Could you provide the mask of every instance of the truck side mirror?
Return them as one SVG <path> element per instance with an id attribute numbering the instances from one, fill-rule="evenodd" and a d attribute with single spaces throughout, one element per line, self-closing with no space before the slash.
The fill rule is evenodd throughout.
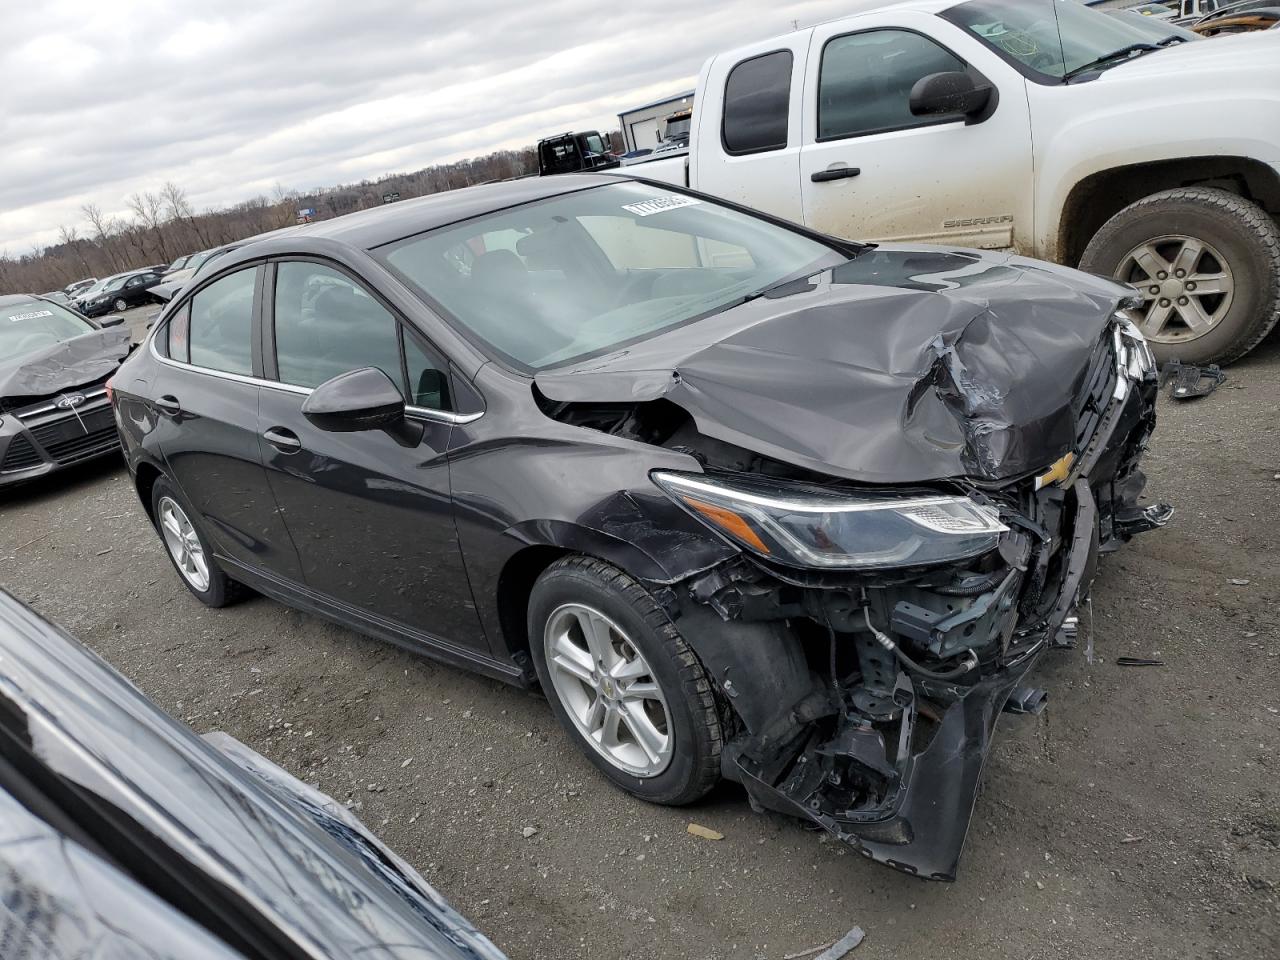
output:
<path id="1" fill-rule="evenodd" d="M 967 72 L 954 71 L 935 73 L 923 77 L 914 84 L 909 99 L 909 106 L 913 116 L 928 117 L 955 115 L 964 117 L 972 123 L 984 118 L 994 106 L 995 89 L 984 77 L 980 84 Z"/>

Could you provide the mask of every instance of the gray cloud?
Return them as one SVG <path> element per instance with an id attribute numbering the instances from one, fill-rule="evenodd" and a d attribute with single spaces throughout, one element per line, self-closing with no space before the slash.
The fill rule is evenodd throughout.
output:
<path id="1" fill-rule="evenodd" d="M 476 0 L 469 2 L 222 0 L 215 4 L 179 5 L 153 0 L 101 4 L 98 0 L 54 0 L 6 12 L 6 77 L 0 100 L 0 250 L 19 253 L 55 239 L 59 225 L 79 225 L 85 202 L 119 214 L 128 195 L 173 180 L 185 187 L 197 207 L 219 206 L 270 191 L 275 184 L 302 189 L 376 176 L 532 142 L 542 135 L 582 127 L 613 128 L 619 109 L 690 86 L 704 58 L 717 51 L 839 14 L 841 0 L 732 0 L 701 8 L 684 0 L 645 0 L 609 6 L 588 0 Z"/>

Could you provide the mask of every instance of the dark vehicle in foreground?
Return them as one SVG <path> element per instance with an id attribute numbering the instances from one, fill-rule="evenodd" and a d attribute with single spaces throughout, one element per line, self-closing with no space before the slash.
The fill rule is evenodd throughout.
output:
<path id="1" fill-rule="evenodd" d="M 502 955 L 415 872 L 334 800 L 303 783 L 241 743 L 220 732 L 200 737 L 154 705 L 106 663 L 5 593 L 0 591 L 0 903 L 0 939 L 6 959 L 72 960 L 90 957 L 144 957 L 154 960 L 289 960 L 365 957 L 381 960 L 502 960 Z"/>
<path id="2" fill-rule="evenodd" d="M 36 479 L 56 470 L 119 451 L 119 441 L 105 384 L 131 350 L 131 338 L 118 316 L 105 323 L 93 322 L 50 299 L 18 295 L 0 296 L 0 486 Z"/>
<path id="3" fill-rule="evenodd" d="M 597 171 L 619 167 L 619 159 L 611 154 L 608 144 L 599 131 L 589 131 L 568 133 L 540 140 L 537 147 L 539 171 L 542 176 L 589 171 Z"/>
<path id="4" fill-rule="evenodd" d="M 558 719 L 590 760 L 619 786 L 655 803 L 684 804 L 702 797 L 723 775 L 743 783 L 756 804 L 809 818 L 873 858 L 929 878 L 952 879 L 1000 708 L 1037 709 L 1044 697 L 1025 682 L 1040 653 L 1072 642 L 1074 608 L 1087 594 L 1101 554 L 1168 520 L 1168 507 L 1140 505 L 1140 457 L 1154 424 L 1156 372 L 1145 342 L 1127 315 L 1134 293 L 1108 280 L 1006 254 L 842 242 L 711 198 L 617 175 L 570 175 L 487 185 L 317 223 L 305 233 L 245 244 L 182 293 L 114 380 L 116 414 L 139 495 L 189 590 L 211 607 L 233 602 L 248 587 L 366 633 L 515 684 L 541 684 Z"/>
<path id="5" fill-rule="evenodd" d="M 155 301 L 150 291 L 161 281 L 161 275 L 151 267 L 140 270 L 123 272 L 107 279 L 84 293 L 77 299 L 77 307 L 85 316 L 96 317 L 112 312 L 122 312 L 127 309 Z"/>

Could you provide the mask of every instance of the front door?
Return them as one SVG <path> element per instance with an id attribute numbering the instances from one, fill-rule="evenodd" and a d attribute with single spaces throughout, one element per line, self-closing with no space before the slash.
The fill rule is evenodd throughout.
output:
<path id="1" fill-rule="evenodd" d="M 847 239 L 944 243 L 990 249 L 1011 248 L 1029 250 L 1032 238 L 1032 149 L 1025 81 L 1017 72 L 956 27 L 934 16 L 899 14 L 894 18 L 878 13 L 814 29 L 807 71 L 800 173 L 806 226 Z M 993 111 L 971 123 L 960 117 L 915 117 L 908 106 L 912 89 L 922 77 L 941 72 L 964 72 L 999 89 Z"/>
<path id="2" fill-rule="evenodd" d="M 274 502 L 262 464 L 258 425 L 259 388 L 255 376 L 253 316 L 259 268 L 250 266 L 220 278 L 200 289 L 158 333 L 160 351 L 165 354 L 151 392 L 157 443 L 178 486 L 198 516 L 216 554 L 253 569 L 263 570 L 287 579 L 300 580 L 298 558 Z"/>
<path id="3" fill-rule="evenodd" d="M 451 430 L 446 365 L 380 301 L 350 275 L 327 263 L 292 259 L 275 264 L 274 290 L 267 298 L 264 324 L 273 318 L 265 350 L 271 375 L 281 386 L 262 388 L 258 420 L 267 472 L 278 505 L 299 552 L 306 586 L 329 600 L 463 649 L 488 653 L 464 568 L 451 506 L 447 449 Z M 384 432 L 330 433 L 313 426 L 300 411 L 311 389 L 341 373 L 364 367 L 378 367 L 400 386 L 426 432 L 420 445 L 409 449 Z"/>

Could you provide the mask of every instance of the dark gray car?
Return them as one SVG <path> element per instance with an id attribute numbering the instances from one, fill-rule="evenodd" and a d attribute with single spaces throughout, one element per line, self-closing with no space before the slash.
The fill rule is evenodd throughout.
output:
<path id="1" fill-rule="evenodd" d="M 154 960 L 348 960 L 502 960 L 502 954 L 344 808 L 224 733 L 199 736 L 160 710 L 103 661 L 5 593 L 0 591 L 0 944 L 5 960 L 127 957 Z"/>
<path id="2" fill-rule="evenodd" d="M 1087 593 L 1101 554 L 1168 519 L 1168 507 L 1141 504 L 1140 456 L 1154 423 L 1155 366 L 1128 314 L 1132 290 L 1075 271 L 997 253 L 844 243 L 702 195 L 620 176 L 570 174 L 447 193 L 311 225 L 305 232 L 248 243 L 199 274 L 115 378 L 116 413 L 139 494 L 188 588 L 207 605 L 222 606 L 251 588 L 370 634 L 516 684 L 540 684 L 568 735 L 615 784 L 657 803 L 690 803 L 725 776 L 742 782 L 757 803 L 811 818 L 869 856 L 928 877 L 953 878 L 990 739 L 1000 708 L 1038 709 L 1044 697 L 1023 680 L 1044 649 L 1071 643 L 1074 608 Z"/>

